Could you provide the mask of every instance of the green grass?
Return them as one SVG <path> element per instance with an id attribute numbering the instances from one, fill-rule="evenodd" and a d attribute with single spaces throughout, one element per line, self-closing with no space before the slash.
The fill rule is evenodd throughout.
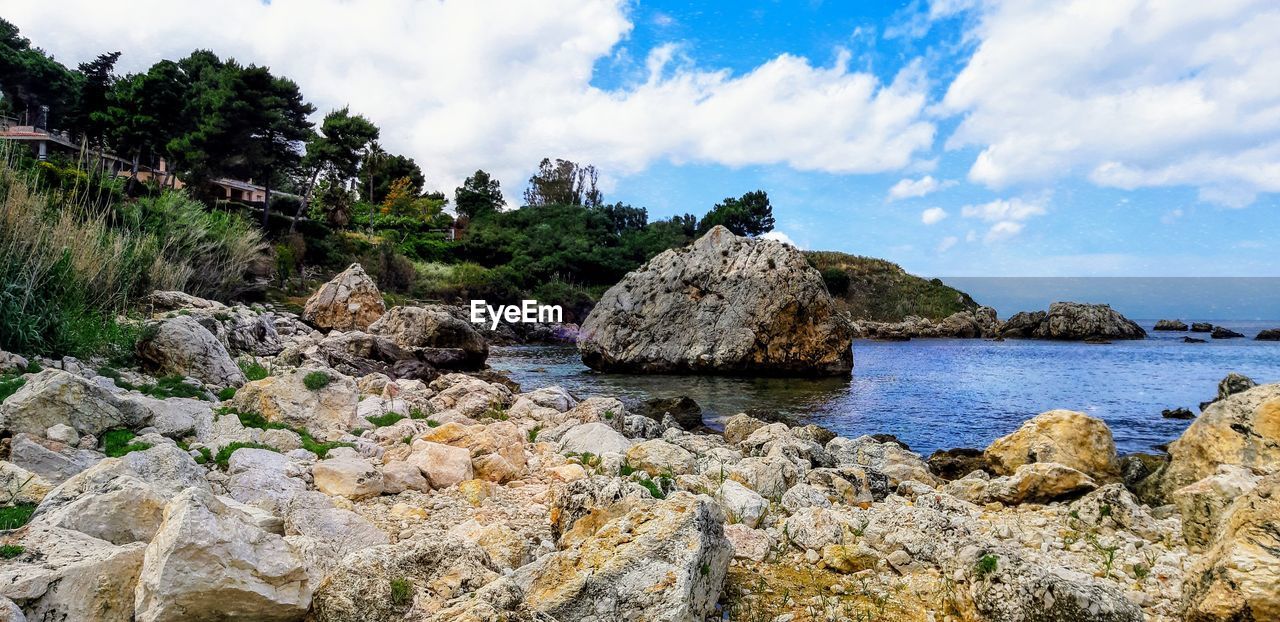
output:
<path id="1" fill-rule="evenodd" d="M 240 361 L 239 366 L 248 381 L 256 381 L 264 379 L 270 375 L 270 370 L 255 359 L 248 361 Z"/>
<path id="2" fill-rule="evenodd" d="M 176 374 L 162 377 L 154 383 L 139 386 L 128 382 L 122 378 L 120 372 L 111 367 L 103 367 L 98 370 L 99 375 L 111 378 L 117 387 L 127 390 L 133 390 L 158 399 L 163 399 L 174 397 L 208 400 L 208 396 L 204 390 L 194 385 L 188 384 L 182 376 Z"/>
<path id="3" fill-rule="evenodd" d="M 441 424 L 437 421 L 428 419 L 427 422 L 426 422 L 429 428 L 435 428 L 439 426 Z"/>
<path id="4" fill-rule="evenodd" d="M 263 449 L 279 453 L 278 449 L 272 446 L 259 443 L 249 442 L 234 442 L 221 448 L 215 456 L 214 461 L 220 469 L 225 471 L 228 467 L 229 460 L 232 454 L 237 450 L 246 448 L 255 449 Z"/>
<path id="5" fill-rule="evenodd" d="M 411 419 L 418 420 L 425 419 L 429 416 L 424 413 L 419 409 L 415 408 L 410 410 L 409 416 Z"/>
<path id="6" fill-rule="evenodd" d="M 336 441 L 326 442 L 318 441 L 305 429 L 292 427 L 278 422 L 269 422 L 260 413 L 243 413 L 226 410 L 225 413 L 234 413 L 244 427 L 262 429 L 279 429 L 291 431 L 299 435 L 303 449 L 310 451 L 323 459 L 331 449 L 339 447 L 354 447 L 352 443 Z"/>
<path id="7" fill-rule="evenodd" d="M 214 457 L 210 449 L 203 446 L 198 449 L 200 455 L 195 458 L 196 463 L 201 465 L 209 463 L 213 461 Z"/>
<path id="8" fill-rule="evenodd" d="M 308 389 L 313 391 L 317 391 L 326 387 L 332 382 L 332 378 L 325 372 L 321 371 L 314 371 L 305 375 L 303 379 L 304 386 Z"/>
<path id="9" fill-rule="evenodd" d="M 145 450 L 152 447 L 151 443 L 137 442 L 132 441 L 136 436 L 132 431 L 125 429 L 117 429 L 106 432 L 103 436 L 103 452 L 109 457 L 120 457 L 132 452 Z"/>
<path id="10" fill-rule="evenodd" d="M 15 558 L 22 554 L 25 550 L 23 546 L 10 544 L 0 545 L 0 559 L 6 559 L 6 560 Z"/>
<path id="11" fill-rule="evenodd" d="M 366 420 L 378 427 L 383 427 L 391 425 L 406 418 L 404 415 L 394 412 L 389 412 L 384 414 L 366 417 Z"/>
<path id="12" fill-rule="evenodd" d="M 0 403 L 15 393 L 25 384 L 25 380 L 22 376 L 13 374 L 0 376 Z"/>
<path id="13" fill-rule="evenodd" d="M 217 398 L 221 401 L 228 401 L 234 398 L 237 391 L 236 387 L 227 387 L 220 390 L 217 394 Z"/>
<path id="14" fill-rule="evenodd" d="M 527 434 L 527 439 L 529 443 L 535 443 L 539 433 L 542 428 L 542 425 L 536 425 L 528 431 Z"/>
<path id="15" fill-rule="evenodd" d="M 410 603 L 412 599 L 412 585 L 409 579 L 404 577 L 390 579 L 390 594 L 392 604 L 397 607 L 402 607 Z"/>
<path id="16" fill-rule="evenodd" d="M 36 504 L 18 504 L 14 505 L 0 507 L 0 530 L 9 530 L 16 529 L 26 524 L 30 520 L 36 509 Z"/>
<path id="17" fill-rule="evenodd" d="M 975 566 L 975 573 L 980 578 L 984 578 L 996 571 L 998 566 L 998 557 L 990 554 L 986 554 L 978 560 Z"/>
<path id="18" fill-rule="evenodd" d="M 638 483 L 649 491 L 652 497 L 660 500 L 665 498 L 665 494 L 659 485 L 651 479 L 641 479 Z"/>

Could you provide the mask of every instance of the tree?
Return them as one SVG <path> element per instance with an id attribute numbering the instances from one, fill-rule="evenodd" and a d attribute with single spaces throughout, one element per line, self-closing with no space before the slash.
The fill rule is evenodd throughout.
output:
<path id="1" fill-rule="evenodd" d="M 176 63 L 165 60 L 154 64 L 146 73 L 129 75 L 117 81 L 109 93 L 106 116 L 109 142 L 117 152 L 132 157 L 131 186 L 137 176 L 140 161 L 145 158 L 154 165 L 155 158 L 168 156 L 167 145 L 180 134 L 182 123 L 181 111 L 189 90 L 185 75 Z"/>
<path id="2" fill-rule="evenodd" d="M 528 187 L 524 193 L 525 204 L 529 206 L 558 205 L 578 205 L 596 208 L 602 204 L 602 195 L 597 186 L 598 170 L 592 165 L 580 166 L 574 162 L 557 158 L 553 164 L 549 158 L 544 158 L 540 163 L 538 172 L 531 176 Z"/>
<path id="3" fill-rule="evenodd" d="M 352 115 L 347 107 L 326 114 L 318 133 L 312 135 L 306 146 L 306 154 L 302 161 L 302 170 L 311 172 L 303 190 L 304 199 L 300 204 L 290 227 L 292 232 L 301 213 L 311 201 L 311 195 L 317 180 L 322 173 L 326 173 L 343 184 L 357 175 L 361 158 L 368 145 L 379 138 L 379 128 L 362 115 Z"/>
<path id="4" fill-rule="evenodd" d="M 759 190 L 743 194 L 739 199 L 727 197 L 704 216 L 698 227 L 699 234 L 704 234 L 716 225 L 722 225 L 738 235 L 756 236 L 772 230 L 775 222 L 772 213 L 772 208 L 766 192 Z"/>
<path id="5" fill-rule="evenodd" d="M 66 128 L 74 135 L 83 137 L 91 146 L 102 146 L 105 142 L 105 137 L 110 126 L 110 117 L 108 113 L 109 95 L 115 82 L 114 67 L 121 54 L 120 52 L 99 54 L 93 61 L 82 63 L 77 67 L 83 77 Z"/>
<path id="6" fill-rule="evenodd" d="M 647 211 L 644 207 L 636 208 L 619 202 L 612 205 L 606 205 L 598 208 L 605 217 L 608 224 L 609 231 L 615 235 L 621 235 L 626 232 L 642 230 L 647 224 Z"/>
<path id="7" fill-rule="evenodd" d="M 31 47 L 29 40 L 19 35 L 18 27 L 0 18 L 0 91 L 15 114 L 24 114 L 28 124 L 35 124 L 43 106 L 48 106 L 48 115 L 45 121 L 48 127 L 64 127 L 72 110 L 83 76 L 67 68 L 38 48 Z"/>
<path id="8" fill-rule="evenodd" d="M 406 177 L 410 179 L 413 187 L 420 193 L 425 184 L 425 177 L 419 165 L 411 158 L 400 155 L 387 154 L 379 145 L 376 150 L 368 151 L 361 162 L 358 174 L 360 181 L 360 191 L 362 200 L 376 204 L 384 201 L 394 181 Z"/>
<path id="9" fill-rule="evenodd" d="M 455 195 L 455 208 L 459 216 L 474 218 L 482 214 L 499 211 L 505 202 L 500 187 L 500 183 L 483 170 L 477 170 L 474 174 L 466 179 L 461 187 L 456 188 Z"/>
<path id="10" fill-rule="evenodd" d="M 247 174 L 260 171 L 260 180 L 264 187 L 264 201 L 261 225 L 265 231 L 268 227 L 272 184 L 278 175 L 284 175 L 296 170 L 301 162 L 303 141 L 310 135 L 312 126 L 307 117 L 316 109 L 304 101 L 299 87 L 292 80 L 274 76 L 264 67 L 251 66 L 242 72 L 241 81 L 244 88 L 240 95 L 246 100 L 257 103 L 256 114 L 248 115 L 244 168 Z"/>

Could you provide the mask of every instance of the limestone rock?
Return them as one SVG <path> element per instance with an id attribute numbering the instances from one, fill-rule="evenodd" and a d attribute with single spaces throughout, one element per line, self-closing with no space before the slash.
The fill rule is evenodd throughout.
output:
<path id="1" fill-rule="evenodd" d="M 1280 341 L 1280 328 L 1261 330 L 1255 337 L 1255 340 L 1260 341 Z"/>
<path id="2" fill-rule="evenodd" d="M 397 306 L 388 311 L 382 318 L 368 327 L 368 333 L 389 338 L 401 347 L 413 351 L 423 351 L 427 359 L 440 368 L 469 370 L 482 369 L 488 354 L 488 344 L 470 323 L 456 317 L 443 307 L 433 306 L 420 307 L 406 306 Z"/>
<path id="3" fill-rule="evenodd" d="M 839 313 L 817 270 L 810 266 L 798 249 L 772 240 L 740 238 L 718 225 L 689 247 L 664 251 L 607 291 L 583 324 L 577 343 L 585 364 L 595 369 L 615 371 L 721 373 L 768 373 L 794 375 L 841 375 L 852 370 L 852 329 Z"/>
<path id="4" fill-rule="evenodd" d="M 417 467 L 433 488 L 438 489 L 455 485 L 472 478 L 474 473 L 472 466 L 471 453 L 466 449 L 417 439 L 412 445 L 412 452 L 405 461 Z"/>
<path id="5" fill-rule="evenodd" d="M 1059 464 L 1047 462 L 1038 462 L 1019 466 L 1012 476 L 994 478 L 986 486 L 989 499 L 1011 505 L 1026 503 L 1045 503 L 1092 490 L 1098 486 L 1089 476 L 1075 469 Z"/>
<path id="6" fill-rule="evenodd" d="M 1280 474 L 1273 474 L 1260 481 L 1252 491 L 1237 498 L 1225 511 L 1214 544 L 1188 571 L 1184 586 L 1185 619 L 1191 622 L 1220 622 L 1247 620 L 1280 620 L 1280 532 L 1276 529 L 1280 521 Z"/>
<path id="7" fill-rule="evenodd" d="M 664 398 L 654 398 L 646 400 L 641 406 L 636 414 L 661 422 L 665 416 L 670 416 L 685 430 L 694 430 L 700 428 L 703 424 L 701 407 L 692 399 L 686 396 Z"/>
<path id="8" fill-rule="evenodd" d="M 735 444 L 739 443 L 747 438 L 757 429 L 767 425 L 765 422 L 749 416 L 744 413 L 740 413 L 731 417 L 724 422 L 724 436 L 726 443 Z"/>
<path id="9" fill-rule="evenodd" d="M 1188 330 L 1188 325 L 1182 321 L 1177 319 L 1171 320 L 1163 319 L 1156 322 L 1153 330 L 1160 331 L 1175 331 L 1184 332 Z"/>
<path id="10" fill-rule="evenodd" d="M 54 485 L 40 476 L 10 462 L 6 461 L 0 461 L 0 496 L 16 504 L 38 504 L 52 489 Z"/>
<path id="11" fill-rule="evenodd" d="M 1048 312 L 1020 313 L 1010 318 L 1000 330 L 1003 337 L 1063 340 L 1112 339 L 1143 339 L 1147 335 L 1140 326 L 1104 304 L 1088 304 L 1069 302 L 1053 302 Z"/>
<path id="12" fill-rule="evenodd" d="M 355 458 L 335 458 L 317 462 L 312 468 L 313 479 L 316 490 L 332 496 L 339 496 L 354 500 L 364 499 L 382 494 L 384 487 L 383 474 L 375 467 L 363 459 Z"/>
<path id="13" fill-rule="evenodd" d="M 1001 475 L 1012 475 L 1021 465 L 1038 462 L 1053 462 L 1075 469 L 1091 477 L 1104 480 L 1115 480 L 1120 473 L 1114 442 L 1110 431 L 1104 421 L 1080 413 L 1066 410 L 1054 410 L 1040 414 L 1025 422 L 1017 431 L 996 440 L 987 448 L 985 454 L 994 472 Z"/>
<path id="14" fill-rule="evenodd" d="M 135 605 L 138 622 L 183 621 L 215 621 L 237 618 L 271 621 L 300 621 L 306 613 L 311 599 L 311 588 L 299 557 L 281 536 L 263 531 L 249 516 L 229 507 L 207 492 L 194 489 L 179 494 L 165 510 L 164 523 L 153 541 L 148 545 L 136 591 Z"/>
<path id="15" fill-rule="evenodd" d="M 937 486 L 937 480 L 931 473 L 927 463 L 916 454 L 905 449 L 899 444 L 891 442 L 879 442 L 873 437 L 864 435 L 856 439 L 837 437 L 828 442 L 825 449 L 837 466 L 854 466 L 872 469 L 887 476 L 889 488 L 896 488 L 902 481 L 913 480 L 932 486 Z"/>
<path id="16" fill-rule="evenodd" d="M 1263 474 L 1274 472 L 1280 465 L 1280 384 L 1268 384 L 1253 388 L 1213 403 L 1169 446 L 1170 462 L 1160 475 L 1163 493 L 1170 496 L 1175 490 L 1199 481 L 1215 473 L 1220 464 L 1239 465 Z"/>
<path id="17" fill-rule="evenodd" d="M 1183 534 L 1188 546 L 1194 550 L 1199 550 L 1211 544 L 1227 508 L 1237 498 L 1254 489 L 1261 478 L 1246 467 L 1229 464 L 1219 464 L 1214 474 L 1172 492 L 1170 500 L 1176 505 L 1182 517 Z"/>
<path id="18" fill-rule="evenodd" d="M 173 374 L 194 377 L 212 386 L 241 386 L 245 381 L 244 374 L 235 363 L 224 345 L 193 317 L 180 315 L 148 324 L 147 332 L 137 345 L 138 356 L 148 368 L 162 375 Z"/>
<path id="19" fill-rule="evenodd" d="M 144 422 L 149 413 L 140 408 L 122 401 L 111 391 L 78 375 L 50 368 L 33 375 L 26 375 L 26 383 L 0 405 L 0 430 L 43 436 L 47 429 L 58 424 L 68 425 L 82 435 L 100 436 L 105 431 L 116 428 L 135 428 Z"/>
<path id="20" fill-rule="evenodd" d="M 577 620 L 600 616 L 609 619 L 640 619 L 668 622 L 703 619 L 714 610 L 732 551 L 722 527 L 724 517 L 710 498 L 679 492 L 664 500 L 641 505 L 603 524 L 595 533 L 572 547 L 541 559 L 524 597 L 526 606 L 560 620 Z"/>
<path id="21" fill-rule="evenodd" d="M 720 504 L 729 521 L 733 523 L 739 523 L 752 528 L 757 527 L 769 509 L 769 501 L 743 484 L 731 479 L 726 479 L 720 486 L 716 492 L 715 498 Z"/>
<path id="22" fill-rule="evenodd" d="M 560 447 L 562 452 L 584 453 L 588 452 L 598 455 L 609 453 L 625 453 L 632 446 L 632 442 L 609 425 L 601 422 L 595 422 L 574 426 L 561 438 Z"/>
<path id="23" fill-rule="evenodd" d="M 29 620 L 42 621 L 134 622 L 134 589 L 143 560 L 145 545 L 140 543 L 117 546 L 78 532 L 55 527 L 32 525 L 21 532 L 16 539 L 5 541 L 25 548 L 23 556 L 0 564 L 0 596 L 20 604 Z"/>
<path id="24" fill-rule="evenodd" d="M 739 559 L 745 559 L 758 562 L 765 560 L 775 545 L 772 539 L 764 530 L 754 529 L 742 523 L 728 523 L 724 525 L 724 534 L 729 541 L 733 552 L 733 557 Z"/>
<path id="25" fill-rule="evenodd" d="M 335 440 L 363 424 L 357 416 L 358 393 L 353 379 L 330 370 L 303 368 L 292 372 L 247 383 L 236 394 L 232 402 L 233 407 L 240 412 L 253 412 L 261 414 L 267 421 L 304 429 L 317 438 L 323 440 Z M 313 372 L 329 376 L 329 383 L 317 390 L 306 388 L 305 377 Z M 364 427 L 369 427 L 368 422 L 363 422 Z"/>
<path id="26" fill-rule="evenodd" d="M 103 454 L 93 450 L 75 448 L 55 441 L 44 439 L 29 434 L 21 433 L 13 437 L 10 444 L 9 460 L 17 467 L 34 474 L 54 485 L 60 484 L 76 474 L 92 466 L 103 458 Z"/>
<path id="27" fill-rule="evenodd" d="M 633 500 L 647 498 L 649 492 L 637 483 L 619 478 L 603 476 L 595 476 L 571 482 L 553 489 L 549 515 L 552 535 L 558 539 L 571 530 L 579 520 L 603 508 L 613 507 L 625 499 Z"/>
<path id="28" fill-rule="evenodd" d="M 655 439 L 636 444 L 629 448 L 626 453 L 627 462 L 634 468 L 645 471 L 651 476 L 688 474 L 695 472 L 696 464 L 694 455 L 685 449 L 661 439 Z"/>
<path id="29" fill-rule="evenodd" d="M 353 264 L 324 285 L 305 303 L 302 319 L 323 329 L 364 330 L 381 317 L 386 309 L 382 296 L 376 285 L 359 264 Z"/>

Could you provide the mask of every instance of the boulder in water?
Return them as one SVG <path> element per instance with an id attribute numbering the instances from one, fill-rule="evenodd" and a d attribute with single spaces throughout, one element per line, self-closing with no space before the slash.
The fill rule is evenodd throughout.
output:
<path id="1" fill-rule="evenodd" d="M 1280 341 L 1280 328 L 1273 329 L 1269 329 L 1261 331 L 1255 336 L 1255 340 L 1260 341 Z"/>
<path id="2" fill-rule="evenodd" d="M 1130 339 L 1141 339 L 1146 337 L 1146 332 L 1137 324 L 1105 304 L 1089 304 L 1070 302 L 1054 302 L 1048 312 L 1024 312 L 1016 314 L 1004 323 L 1000 335 L 1007 337 L 1081 341 L 1085 340 Z"/>
<path id="3" fill-rule="evenodd" d="M 606 292 L 582 326 L 578 344 L 584 363 L 597 370 L 654 373 L 717 373 L 813 376 L 848 374 L 852 368 L 852 327 L 839 313 L 818 272 L 796 248 L 772 240 L 741 238 L 719 225 L 690 246 L 661 253 Z"/>
<path id="4" fill-rule="evenodd" d="M 1214 327 L 1211 323 L 1203 322 L 1196 322 L 1191 325 L 1190 332 L 1212 332 Z"/>
<path id="5" fill-rule="evenodd" d="M 1154 327 L 1154 330 L 1159 331 L 1184 331 L 1188 330 L 1188 325 L 1180 320 L 1176 319 L 1172 320 L 1162 319 L 1157 322 Z"/>
<path id="6" fill-rule="evenodd" d="M 1221 326 L 1215 326 L 1211 334 L 1211 338 L 1216 339 L 1225 339 L 1244 338 L 1243 334 Z"/>

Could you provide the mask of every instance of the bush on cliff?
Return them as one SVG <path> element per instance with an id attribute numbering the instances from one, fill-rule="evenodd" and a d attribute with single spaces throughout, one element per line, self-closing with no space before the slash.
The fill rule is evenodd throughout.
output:
<path id="1" fill-rule="evenodd" d="M 968 294 L 947 286 L 938 279 L 929 280 L 909 274 L 896 264 L 885 260 L 828 251 L 811 251 L 805 253 L 810 263 L 820 271 L 829 291 L 853 318 L 889 322 L 902 321 L 908 314 L 938 320 L 960 311 L 976 309 L 978 305 Z"/>

